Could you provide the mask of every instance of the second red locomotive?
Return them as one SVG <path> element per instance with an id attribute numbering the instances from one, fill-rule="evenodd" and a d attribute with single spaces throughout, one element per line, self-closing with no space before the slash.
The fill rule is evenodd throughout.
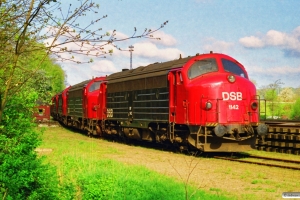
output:
<path id="1" fill-rule="evenodd" d="M 130 70 L 125 70 L 105 77 L 101 77 L 83 82 L 66 89 L 66 98 L 65 105 L 67 112 L 62 118 L 58 111 L 58 97 L 53 97 L 52 116 L 68 125 L 74 126 L 86 130 L 91 134 L 104 136 L 109 135 L 131 139 L 162 143 L 172 143 L 183 148 L 195 148 L 202 151 L 237 152 L 255 148 L 255 140 L 258 135 L 262 136 L 267 133 L 267 126 L 259 122 L 259 98 L 256 94 L 256 89 L 254 85 L 249 79 L 245 68 L 233 58 L 223 54 L 209 53 L 175 60 L 162 63 L 156 63 Z"/>

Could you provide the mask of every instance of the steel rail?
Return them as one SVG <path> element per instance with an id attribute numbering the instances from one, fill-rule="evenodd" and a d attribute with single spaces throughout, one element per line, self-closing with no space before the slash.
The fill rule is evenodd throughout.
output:
<path id="1" fill-rule="evenodd" d="M 231 161 L 244 163 L 255 164 L 259 165 L 268 166 L 282 168 L 296 170 L 300 170 L 300 167 L 289 166 L 285 166 L 276 164 L 265 163 L 252 161 L 240 160 L 240 158 L 230 158 L 226 157 L 214 156 L 214 158 L 219 159 Z M 266 158 L 264 159 L 270 159 L 268 158 L 264 157 Z"/>
<path id="2" fill-rule="evenodd" d="M 266 157 L 262 156 L 250 155 L 246 155 L 246 158 L 254 158 L 267 160 L 278 161 L 289 163 L 293 163 L 300 164 L 300 161 L 295 160 L 291 160 L 276 158 Z"/>

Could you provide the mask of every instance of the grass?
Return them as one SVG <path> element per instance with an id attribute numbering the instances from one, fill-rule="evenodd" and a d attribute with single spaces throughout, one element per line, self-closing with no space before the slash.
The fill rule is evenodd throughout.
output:
<path id="1" fill-rule="evenodd" d="M 208 193 L 191 186 L 185 187 L 185 183 L 150 170 L 143 166 L 135 165 L 130 165 L 115 161 L 107 158 L 107 155 L 124 156 L 123 152 L 108 146 L 107 141 L 97 140 L 78 133 L 74 133 L 62 128 L 59 127 L 55 128 L 46 128 L 43 136 L 43 141 L 39 148 L 48 149 L 52 149 L 52 151 L 40 152 L 40 154 L 45 156 L 46 162 L 56 167 L 57 175 L 60 187 L 59 195 L 60 199 L 144 199 L 148 200 L 157 199 L 218 199 L 230 199 L 223 196 Z M 212 192 L 220 192 L 219 188 L 212 188 Z"/>
<path id="2" fill-rule="evenodd" d="M 245 152 L 252 155 L 260 156 L 271 157 L 275 158 L 279 158 L 291 160 L 300 161 L 300 157 L 299 155 L 289 154 L 278 153 L 274 152 L 260 151 L 255 150 L 252 150 Z"/>

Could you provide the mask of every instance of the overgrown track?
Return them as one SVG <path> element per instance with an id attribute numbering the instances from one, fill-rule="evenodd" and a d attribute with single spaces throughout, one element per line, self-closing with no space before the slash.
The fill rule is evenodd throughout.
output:
<path id="1" fill-rule="evenodd" d="M 261 156 L 247 155 L 239 155 L 235 157 L 226 157 L 214 156 L 215 159 L 219 159 L 237 162 L 253 164 L 260 165 L 275 167 L 289 169 L 296 170 L 300 170 L 300 161 L 290 160 L 275 158 L 265 157 Z M 289 163 L 289 165 L 285 165 L 284 163 Z"/>
<path id="2" fill-rule="evenodd" d="M 283 121 L 263 121 L 269 126 L 268 131 L 268 135 L 265 136 L 265 138 L 257 140 L 257 149 L 272 152 L 276 152 L 292 154 L 300 155 L 300 122 L 298 121 L 287 121 L 281 120 Z"/>
<path id="3" fill-rule="evenodd" d="M 45 126 L 60 126 L 60 125 L 58 121 L 50 120 L 46 120 L 48 121 L 39 121 L 35 123 L 40 127 Z"/>

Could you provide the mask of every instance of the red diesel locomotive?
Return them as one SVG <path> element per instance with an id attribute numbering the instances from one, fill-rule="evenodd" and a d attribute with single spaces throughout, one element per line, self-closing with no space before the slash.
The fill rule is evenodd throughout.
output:
<path id="1" fill-rule="evenodd" d="M 64 123 L 87 131 L 91 134 L 103 136 L 108 135 L 129 139 L 163 143 L 171 143 L 182 148 L 194 148 L 208 152 L 216 151 L 223 152 L 237 152 L 255 148 L 255 141 L 257 136 L 264 136 L 267 132 L 267 126 L 259 122 L 259 98 L 256 94 L 256 89 L 254 85 L 248 78 L 248 74 L 242 65 L 234 59 L 224 54 L 211 53 L 160 63 L 156 63 L 130 70 L 124 70 L 120 72 L 86 81 L 70 87 L 66 93 L 67 111 L 65 117 L 54 117 Z M 57 105 L 57 97 L 53 97 L 54 105 Z M 90 89 L 93 85 L 96 88 Z"/>

